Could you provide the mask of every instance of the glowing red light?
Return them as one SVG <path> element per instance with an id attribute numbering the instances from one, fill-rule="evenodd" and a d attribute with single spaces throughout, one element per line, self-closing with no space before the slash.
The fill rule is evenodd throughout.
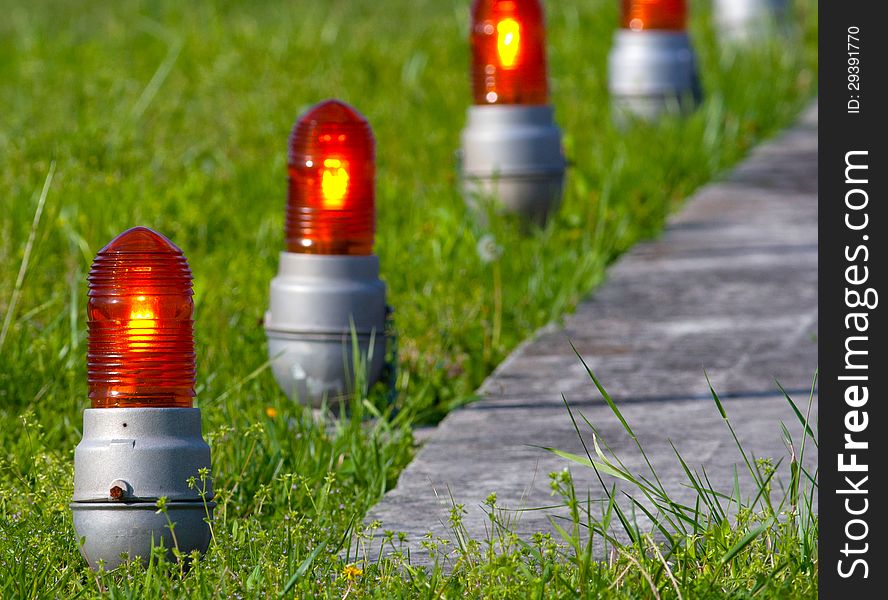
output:
<path id="1" fill-rule="evenodd" d="M 289 185 L 286 230 L 288 252 L 335 255 L 370 255 L 372 250 L 375 227 L 375 143 L 371 128 L 366 119 L 350 106 L 337 100 L 327 100 L 313 107 L 298 120 L 290 136 L 288 161 Z"/>
<path id="2" fill-rule="evenodd" d="M 89 273 L 88 330 L 88 370 L 89 394 L 93 408 L 128 407 L 191 407 L 194 395 L 195 359 L 193 332 L 193 297 L 191 271 L 181 250 L 161 234 L 144 227 L 135 227 L 121 234 L 98 252 Z"/>
<path id="3" fill-rule="evenodd" d="M 548 100 L 548 88 L 546 64 L 544 15 L 538 0 L 475 0 L 472 10 L 472 27 L 470 37 L 472 53 L 472 77 L 474 100 L 475 104 L 516 104 L 533 105 L 546 104 Z"/>
<path id="4" fill-rule="evenodd" d="M 686 29 L 687 13 L 686 0 L 622 0 L 622 14 L 621 27 L 635 31 L 648 30 L 671 30 L 680 31 Z"/>

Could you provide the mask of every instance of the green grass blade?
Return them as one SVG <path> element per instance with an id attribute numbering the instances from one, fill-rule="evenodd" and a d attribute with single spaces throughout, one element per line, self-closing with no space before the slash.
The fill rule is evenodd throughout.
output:
<path id="1" fill-rule="evenodd" d="M 614 401 L 587 364 L 574 345 L 570 340 L 571 347 L 575 354 L 581 362 L 586 372 L 598 390 L 601 396 L 618 419 L 623 427 L 635 441 L 638 438 L 624 417 Z"/>
<path id="2" fill-rule="evenodd" d="M 776 384 L 798 419 L 804 430 L 807 436 L 811 439 L 815 446 L 819 448 L 819 444 L 816 435 L 810 426 L 808 418 L 804 415 L 802 413 L 796 404 L 788 393 L 779 382 L 775 380 Z"/>
<path id="3" fill-rule="evenodd" d="M 773 519 L 769 519 L 769 520 L 750 531 L 745 535 L 721 557 L 720 562 L 723 566 L 728 563 L 761 534 L 771 528 L 774 522 Z"/>
<path id="4" fill-rule="evenodd" d="M 554 448 L 541 446 L 533 446 L 547 451 L 560 457 L 585 467 L 589 468 L 593 468 L 612 476 L 634 484 L 638 482 L 632 475 L 602 462 L 593 461 L 588 458 Z"/>
<path id="5" fill-rule="evenodd" d="M 295 585 L 308 571 L 313 563 L 321 553 L 327 547 L 327 542 L 323 542 L 314 548 L 310 554 L 305 558 L 297 569 L 290 578 L 284 588 L 279 595 L 278 598 L 283 598 L 290 592 Z"/>

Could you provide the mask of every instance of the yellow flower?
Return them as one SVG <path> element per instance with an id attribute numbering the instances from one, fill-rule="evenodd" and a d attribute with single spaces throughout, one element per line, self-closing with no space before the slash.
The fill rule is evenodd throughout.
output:
<path id="1" fill-rule="evenodd" d="M 273 407 L 266 407 L 265 410 L 266 415 L 270 418 L 276 418 L 278 414 L 278 411 Z"/>
<path id="2" fill-rule="evenodd" d="M 354 565 L 347 565 L 343 571 L 344 576 L 350 580 L 359 577 L 363 574 L 362 570 Z"/>

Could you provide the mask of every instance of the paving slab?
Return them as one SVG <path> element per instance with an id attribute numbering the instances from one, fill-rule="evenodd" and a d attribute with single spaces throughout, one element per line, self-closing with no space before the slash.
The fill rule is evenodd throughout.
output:
<path id="1" fill-rule="evenodd" d="M 792 128 L 759 147 L 725 178 L 700 189 L 671 220 L 659 239 L 637 245 L 610 268 L 605 282 L 560 326 L 547 326 L 516 350 L 480 387 L 480 401 L 449 414 L 434 430 L 423 434 L 424 444 L 395 486 L 367 516 L 367 521 L 382 521 L 381 530 L 404 531 L 414 564 L 430 560 L 420 544 L 425 534 L 452 539 L 447 517 L 453 502 L 465 505 L 464 524 L 470 535 L 485 540 L 489 522 L 481 507 L 486 496 L 496 491 L 499 506 L 516 509 L 550 506 L 558 501 L 550 496 L 548 474 L 570 465 L 539 446 L 582 454 L 582 446 L 564 405 L 565 400 L 582 412 L 629 468 L 647 474 L 642 456 L 600 396 L 574 351 L 573 345 L 615 399 L 644 446 L 665 486 L 679 499 L 692 497 L 671 443 L 696 467 L 704 467 L 714 487 L 730 492 L 740 455 L 710 396 L 703 370 L 710 376 L 746 449 L 757 456 L 779 459 L 788 455 L 781 434 L 780 421 L 799 433 L 799 424 L 775 383 L 777 379 L 801 406 L 807 403 L 817 363 L 817 108 L 814 104 Z M 553 530 L 549 517 L 566 514 L 563 509 L 513 512 L 513 530 L 522 535 Z M 604 495 L 593 472 L 579 467 L 570 468 L 580 494 Z"/>

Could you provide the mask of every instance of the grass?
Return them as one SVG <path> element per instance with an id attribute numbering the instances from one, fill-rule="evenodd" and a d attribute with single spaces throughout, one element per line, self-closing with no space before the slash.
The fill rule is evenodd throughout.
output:
<path id="1" fill-rule="evenodd" d="M 232 493 L 220 493 L 209 553 L 185 572 L 181 562 L 169 562 L 163 549 L 153 554 L 146 568 L 134 562 L 110 572 L 89 573 L 82 564 L 70 536 L 58 536 L 59 529 L 69 528 L 65 490 L 54 485 L 54 477 L 67 475 L 68 466 L 41 447 L 35 454 L 45 478 L 29 478 L 27 472 L 8 471 L 32 487 L 31 511 L 21 501 L 5 503 L 6 517 L 0 524 L 6 542 L 0 543 L 0 592 L 9 597 L 98 596 L 114 598 L 217 597 L 350 597 L 628 598 L 816 598 L 818 558 L 816 500 L 818 474 L 806 462 L 806 449 L 818 441 L 810 420 L 816 378 L 806 407 L 785 396 L 798 418 L 797 426 L 781 424 L 790 460 L 759 458 L 745 450 L 716 391 L 711 389 L 714 403 L 735 440 L 744 477 L 736 470 L 731 488 L 713 487 L 704 468 L 692 468 L 674 445 L 675 458 L 684 470 L 691 499 L 678 499 L 661 482 L 630 424 L 590 370 L 589 375 L 651 469 L 646 474 L 631 471 L 584 416 L 582 429 L 569 405 L 567 409 L 586 450 L 584 457 L 549 448 L 577 468 L 594 469 L 601 484 L 601 498 L 575 488 L 569 468 L 550 474 L 550 486 L 570 512 L 567 520 L 552 520 L 553 531 L 522 539 L 510 529 L 513 514 L 498 507 L 494 493 L 484 502 L 490 522 L 486 539 L 472 539 L 462 524 L 463 505 L 453 505 L 450 520 L 452 539 L 426 537 L 422 544 L 433 560 L 429 568 L 412 565 L 404 536 L 393 531 L 377 536 L 378 522 L 364 527 L 352 520 L 343 527 L 317 528 L 318 516 L 343 511 L 333 472 L 314 493 L 314 519 L 297 507 L 309 480 L 290 472 L 273 477 L 257 491 L 252 515 L 231 515 L 237 504 Z M 246 433 L 254 442 L 278 428 L 271 421 Z M 41 428 L 26 416 L 21 421 L 28 440 L 39 439 Z M 382 558 L 367 562 L 374 544 Z M 743 494 L 740 480 L 751 484 L 751 491 Z M 590 444 L 582 432 L 587 427 L 593 435 Z"/>
<path id="2" fill-rule="evenodd" d="M 616 15 L 616 2 L 547 2 L 551 94 L 571 165 L 563 208 L 549 228 L 526 237 L 507 219 L 482 227 L 466 212 L 455 185 L 454 156 L 468 101 L 467 2 L 176 2 L 170 1 L 69 4 L 0 2 L 0 315 L 0 596 L 150 597 L 179 594 L 276 595 L 288 587 L 303 594 L 435 595 L 448 580 L 441 574 L 421 574 L 392 562 L 346 578 L 336 550 L 367 509 L 394 481 L 413 453 L 411 429 L 465 403 L 490 370 L 537 327 L 565 315 L 600 280 L 608 263 L 637 240 L 657 234 L 669 212 L 690 192 L 741 158 L 752 145 L 787 124 L 816 91 L 816 4 L 798 2 L 799 36 L 744 52 L 720 52 L 700 10 L 693 24 L 708 101 L 691 118 L 616 130 L 609 119 L 605 64 Z M 184 578 L 160 560 L 147 569 L 92 577 L 79 557 L 67 505 L 71 492 L 72 455 L 86 402 L 85 349 L 85 275 L 96 251 L 119 232 L 137 223 L 154 227 L 183 247 L 194 271 L 198 346 L 198 403 L 213 452 L 217 546 Z M 286 136 L 302 109 L 330 95 L 351 102 L 370 119 L 378 144 L 378 231 L 376 248 L 396 313 L 400 354 L 395 417 L 377 394 L 355 399 L 350 417 L 325 425 L 285 401 L 267 369 L 262 316 L 282 243 Z M 512 555 L 515 585 L 546 568 L 522 548 Z M 568 585 L 586 585 L 588 575 L 561 561 L 550 562 Z M 500 563 L 484 560 L 462 580 L 468 590 Z M 482 260 L 477 247 L 491 237 L 504 252 L 493 261 Z"/>

